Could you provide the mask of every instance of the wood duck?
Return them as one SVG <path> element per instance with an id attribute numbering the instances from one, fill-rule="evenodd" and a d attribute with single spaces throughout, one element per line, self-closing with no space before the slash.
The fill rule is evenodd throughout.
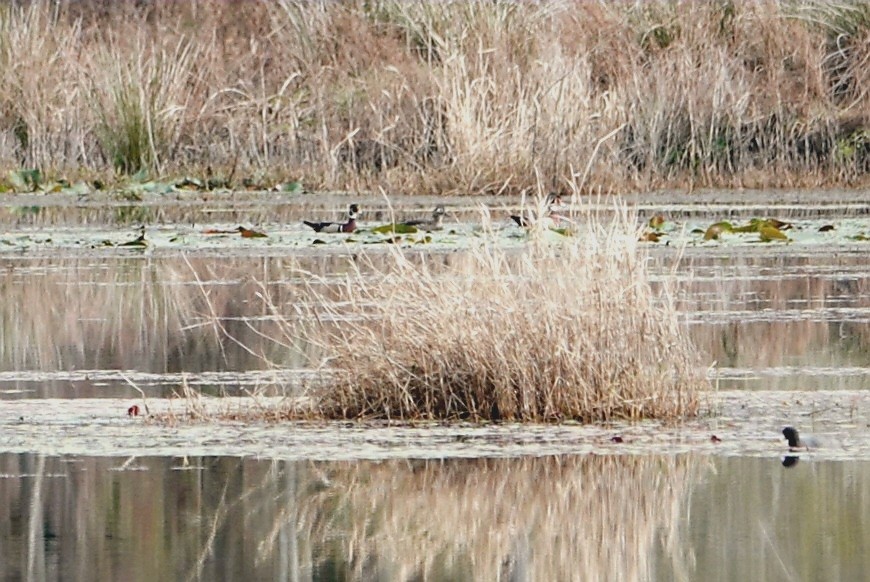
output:
<path id="1" fill-rule="evenodd" d="M 432 231 L 441 230 L 443 227 L 443 218 L 446 212 L 443 206 L 439 205 L 432 212 L 431 218 L 427 219 L 421 219 L 406 221 L 401 223 L 402 225 L 414 227 L 424 231 Z"/>
<path id="2" fill-rule="evenodd" d="M 314 231 L 324 233 L 353 233 L 356 229 L 356 218 L 359 212 L 359 206 L 356 204 L 350 204 L 348 208 L 347 217 L 347 221 L 343 223 L 339 222 L 315 222 L 303 220 L 304 224 L 312 228 Z"/>
<path id="3" fill-rule="evenodd" d="M 560 194 L 550 192 L 543 203 L 548 213 L 543 217 L 547 219 L 551 226 L 558 225 L 561 221 L 566 219 L 558 214 L 558 209 L 564 206 Z M 519 226 L 525 228 L 529 228 L 538 222 L 539 218 L 534 210 L 527 210 L 524 214 L 516 215 L 511 215 L 511 219 Z"/>

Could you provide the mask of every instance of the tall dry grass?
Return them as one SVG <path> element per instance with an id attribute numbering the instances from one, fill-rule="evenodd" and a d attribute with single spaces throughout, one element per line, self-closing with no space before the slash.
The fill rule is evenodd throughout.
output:
<path id="1" fill-rule="evenodd" d="M 289 1 L 236 3 L 217 0 L 126 2 L 33 0 L 6 4 L 0 10 L 0 167 L 37 167 L 58 173 L 133 172 L 143 168 L 162 174 L 209 173 L 231 178 L 301 179 L 309 188 L 349 189 L 382 187 L 393 192 L 517 192 L 541 182 L 556 189 L 585 172 L 593 183 L 612 189 L 674 185 L 772 186 L 852 184 L 865 180 L 870 166 L 870 8 L 852 0 L 597 3 L 561 0 L 537 3 L 433 3 L 390 0 L 319 3 Z"/>
<path id="2" fill-rule="evenodd" d="M 485 233 L 464 262 L 444 272 L 429 255 L 397 250 L 384 267 L 376 270 L 362 254 L 342 286 L 323 287 L 316 276 L 298 309 L 312 324 L 306 335 L 324 352 L 329 375 L 313 400 L 315 411 L 328 418 L 447 419 L 540 421 L 678 418 L 696 414 L 706 380 L 665 284 L 658 293 L 650 287 L 644 254 L 638 249 L 634 222 L 624 214 L 609 222 L 589 216 L 583 233 L 554 245 L 542 240 L 515 254 L 496 244 L 493 233 Z"/>

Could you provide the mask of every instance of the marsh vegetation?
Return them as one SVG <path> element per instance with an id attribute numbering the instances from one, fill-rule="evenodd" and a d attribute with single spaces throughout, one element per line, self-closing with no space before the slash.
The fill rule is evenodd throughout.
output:
<path id="1" fill-rule="evenodd" d="M 326 390 L 313 394 L 315 412 L 329 418 L 452 419 L 534 421 L 682 418 L 697 413 L 699 392 L 706 386 L 705 372 L 671 299 L 670 281 L 653 290 L 644 253 L 638 247 L 633 221 L 624 214 L 605 220 L 588 217 L 587 232 L 560 245 L 547 243 L 540 226 L 526 249 L 516 254 L 501 248 L 492 234 L 486 235 L 448 272 L 429 265 L 438 259 L 411 250 L 390 252 L 383 267 L 375 270 L 365 253 L 354 258 L 357 264 L 338 286 L 324 287 L 315 275 L 298 309 L 312 325 L 302 326 L 309 339 L 320 346 L 330 372 Z"/>
<path id="2" fill-rule="evenodd" d="M 511 193 L 541 184 L 554 189 L 580 178 L 607 191 L 667 186 L 759 186 L 854 184 L 865 180 L 870 162 L 867 112 L 870 108 L 870 11 L 866 3 L 849 1 L 676 3 L 664 1 L 633 3 L 546 2 L 436 3 L 395 1 L 311 3 L 289 1 L 232 3 L 217 0 L 126 2 L 32 0 L 0 8 L 0 64 L 5 79 L 0 94 L 0 166 L 21 170 L 6 187 L 28 190 L 47 175 L 104 179 L 114 173 L 190 176 L 202 187 L 290 185 L 289 189 L 385 189 L 392 192 Z"/>

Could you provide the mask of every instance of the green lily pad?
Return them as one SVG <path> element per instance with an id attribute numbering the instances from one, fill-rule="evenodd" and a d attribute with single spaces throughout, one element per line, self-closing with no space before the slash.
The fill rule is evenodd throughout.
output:
<path id="1" fill-rule="evenodd" d="M 776 219 L 766 219 L 752 218 L 747 225 L 732 228 L 734 233 L 751 233 L 760 232 L 763 227 L 771 227 L 781 231 L 782 230 L 787 230 L 792 228 L 792 224 Z"/>
<path id="2" fill-rule="evenodd" d="M 783 240 L 787 241 L 790 239 L 778 228 L 768 224 L 763 224 L 758 231 L 761 242 L 771 242 L 777 240 Z"/>
<path id="3" fill-rule="evenodd" d="M 399 223 L 400 224 L 388 224 L 372 228 L 370 232 L 378 234 L 413 234 L 418 232 L 417 228 L 413 226 Z"/>

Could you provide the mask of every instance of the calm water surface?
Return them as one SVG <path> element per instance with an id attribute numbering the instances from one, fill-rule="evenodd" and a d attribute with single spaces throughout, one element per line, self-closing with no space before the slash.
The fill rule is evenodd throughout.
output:
<path id="1" fill-rule="evenodd" d="M 870 462 L 801 461 L 786 469 L 779 458 L 736 458 L 693 455 L 663 456 L 596 456 L 434 461 L 347 462 L 291 462 L 228 458 L 76 458 L 1 454 L 0 558 L 5 580 L 388 580 L 411 579 L 444 580 L 674 580 L 861 580 L 870 566 L 870 527 L 863 518 L 870 512 Z"/>
<path id="2" fill-rule="evenodd" d="M 0 452 L 0 580 L 722 580 L 865 580 L 870 563 L 870 461 L 819 460 L 807 455 L 785 467 L 781 457 L 681 455 L 586 455 L 506 459 L 309 462 L 220 457 L 62 457 Z M 28 398 L 137 397 L 132 383 L 151 396 L 170 395 L 183 381 L 209 394 L 235 394 L 271 386 L 291 389 L 319 356 L 315 348 L 298 338 L 271 341 L 299 297 L 298 267 L 327 276 L 324 285 L 336 284 L 350 264 L 346 256 L 227 255 L 151 256 L 113 252 L 56 256 L 51 251 L 3 255 L 0 265 L 0 400 Z M 864 390 L 870 387 L 870 268 L 865 250 L 819 252 L 790 246 L 760 247 L 739 253 L 726 247 L 687 252 L 676 272 L 683 285 L 677 303 L 705 360 L 716 363 L 713 376 L 721 389 L 772 390 Z M 698 194 L 688 203 L 683 195 L 672 197 L 670 215 L 720 220 L 723 216 L 823 216 L 835 219 L 866 211 L 866 193 L 849 193 L 836 204 L 810 209 L 803 202 L 806 193 Z M 263 206 L 266 196 L 232 210 L 226 220 L 255 224 L 265 220 L 294 220 L 325 208 Z M 33 213 L 34 224 L 86 225 L 112 221 L 114 209 L 83 209 L 61 204 L 54 211 Z M 180 204 L 161 215 L 177 223 L 215 220 L 206 206 Z M 653 273 L 669 273 L 673 251 L 653 252 Z M 433 268 L 449 269 L 462 254 L 433 255 Z M 477 217 L 476 201 L 455 201 L 464 218 Z M 866 431 L 866 419 L 847 419 L 853 431 Z M 346 199 L 324 199 L 331 212 L 344 206 Z M 651 197 L 641 214 L 663 211 Z M 416 212 L 437 202 L 421 198 L 411 210 Z M 261 300 L 264 293 L 272 299 L 274 311 Z M 758 434 L 776 433 L 765 425 Z"/>

